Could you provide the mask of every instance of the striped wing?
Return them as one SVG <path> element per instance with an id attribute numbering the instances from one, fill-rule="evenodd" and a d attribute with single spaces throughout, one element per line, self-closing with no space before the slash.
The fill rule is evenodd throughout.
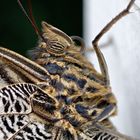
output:
<path id="1" fill-rule="evenodd" d="M 1 116 L 0 123 L 0 140 L 52 140 L 52 133 L 49 125 L 46 125 L 43 123 L 35 121 L 31 121 L 29 116 L 25 115 L 11 115 L 9 116 Z"/>
<path id="2" fill-rule="evenodd" d="M 34 93 L 36 92 L 37 87 L 31 84 L 14 84 L 16 85 L 12 85 L 2 88 L 0 91 L 0 140 L 41 140 L 50 139 L 51 137 L 51 133 L 47 132 L 47 125 L 45 125 L 41 119 L 39 121 L 39 118 L 32 113 L 32 110 L 30 102 L 30 96 Z"/>
<path id="3" fill-rule="evenodd" d="M 47 81 L 49 79 L 49 75 L 45 68 L 42 67 L 36 63 L 24 57 L 19 54 L 7 49 L 0 47 L 0 88 L 4 87 L 11 84 L 20 83 L 38 83 L 42 81 Z"/>
<path id="4" fill-rule="evenodd" d="M 18 113 L 23 114 L 27 114 L 31 112 L 32 111 L 30 103 L 30 99 L 29 98 L 36 90 L 36 88 L 31 84 L 15 84 L 13 85 L 7 86 L 1 89 L 0 92 L 0 115 L 9 115 Z"/>

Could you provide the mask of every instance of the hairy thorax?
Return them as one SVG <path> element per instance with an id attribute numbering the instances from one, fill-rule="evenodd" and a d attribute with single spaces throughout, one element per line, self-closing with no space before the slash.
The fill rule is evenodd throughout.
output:
<path id="1" fill-rule="evenodd" d="M 45 91 L 47 93 L 53 98 L 54 102 L 53 104 L 52 101 L 44 111 L 44 107 L 45 102 L 37 106 L 41 111 L 41 112 L 37 114 L 47 119 L 54 124 L 59 127 L 63 126 L 66 130 L 68 127 L 72 134 L 73 127 L 78 127 L 82 124 L 88 121 L 102 121 L 116 112 L 116 99 L 112 93 L 110 87 L 105 86 L 105 81 L 103 76 L 95 70 L 92 64 L 87 60 L 83 54 L 79 53 L 70 53 L 76 50 L 72 50 L 64 56 L 55 56 L 45 52 L 43 49 L 38 50 L 34 50 L 34 54 L 37 54 L 33 61 L 35 61 L 42 66 L 48 71 L 50 78 L 49 83 L 40 85 Z M 108 115 L 104 115 L 105 113 L 108 114 Z M 105 117 L 102 118 L 103 114 Z M 108 110 L 104 109 L 108 108 Z M 106 112 L 110 111 L 110 113 Z M 40 100 L 42 99 L 37 99 Z"/>

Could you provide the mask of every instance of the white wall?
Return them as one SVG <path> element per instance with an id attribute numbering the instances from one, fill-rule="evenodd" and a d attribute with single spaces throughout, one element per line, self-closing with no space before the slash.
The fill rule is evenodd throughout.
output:
<path id="1" fill-rule="evenodd" d="M 132 9 L 133 12 L 119 21 L 105 36 L 101 39 L 100 44 L 106 43 L 110 37 L 114 40 L 109 46 L 102 48 L 102 52 L 104 53 L 108 66 L 111 82 L 112 89 L 116 96 L 118 101 L 118 110 L 119 108 L 118 116 L 112 119 L 115 125 L 117 126 L 118 130 L 124 133 L 135 137 L 140 138 L 140 10 L 136 10 Z M 95 36 L 105 25 L 107 23 L 117 14 L 126 7 L 129 1 L 127 0 L 84 0 L 84 37 L 88 46 L 91 46 L 91 42 Z M 98 63 L 94 53 L 90 53 L 88 56 L 96 67 Z"/>

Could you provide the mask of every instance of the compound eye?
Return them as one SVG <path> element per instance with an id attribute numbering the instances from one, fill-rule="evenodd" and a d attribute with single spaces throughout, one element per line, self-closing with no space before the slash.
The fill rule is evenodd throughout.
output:
<path id="1" fill-rule="evenodd" d="M 71 38 L 75 44 L 76 47 L 80 49 L 78 50 L 82 53 L 84 53 L 85 49 L 86 45 L 85 47 L 85 42 L 84 41 L 81 37 L 77 36 L 71 36 Z"/>
<path id="2" fill-rule="evenodd" d="M 46 48 L 49 53 L 52 54 L 56 55 L 57 56 L 64 55 L 67 48 L 67 46 L 66 46 L 57 40 L 50 40 L 46 42 L 47 46 Z"/>

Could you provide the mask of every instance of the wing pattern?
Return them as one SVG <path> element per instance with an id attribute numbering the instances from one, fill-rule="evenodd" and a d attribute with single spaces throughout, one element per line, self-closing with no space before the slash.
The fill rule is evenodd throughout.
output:
<path id="1" fill-rule="evenodd" d="M 0 140 L 32 140 L 52 140 L 52 136 L 51 132 L 48 132 L 49 129 L 49 131 L 52 130 L 46 127 L 50 127 L 40 122 L 31 121 L 33 122 L 31 122 L 30 118 L 26 115 L 11 115 L 7 116 L 1 116 L 0 123 Z"/>
<path id="2" fill-rule="evenodd" d="M 32 84 L 25 83 L 23 84 L 14 84 L 9 86 L 3 87 L 0 91 L 0 140 L 52 140 L 52 131 L 54 127 L 53 128 L 50 124 L 46 124 L 46 122 L 32 112 L 32 106 L 30 100 L 31 96 L 35 93 L 37 92 L 38 87 Z"/>
<path id="3" fill-rule="evenodd" d="M 27 116 L 23 115 L 1 115 L 0 120 L 0 140 L 8 140 L 18 133 L 18 131 L 28 124 L 29 118 Z"/>
<path id="4" fill-rule="evenodd" d="M 22 139 L 27 140 L 52 140 L 52 136 L 51 132 L 48 132 L 46 131 L 51 129 L 47 128 L 47 125 L 37 122 L 32 122 L 30 123 L 25 127 L 21 130 L 20 131 L 18 134 L 13 137 L 13 139 L 20 140 L 24 140 Z"/>
<path id="5" fill-rule="evenodd" d="M 30 95 L 35 92 L 35 87 L 31 84 L 14 84 L 16 85 L 7 86 L 1 89 L 0 92 L 0 115 L 4 114 L 6 115 L 10 114 L 8 115 L 15 113 L 15 114 L 17 113 L 21 113 L 19 114 L 25 113 L 23 114 L 31 112 L 30 100 L 29 99 Z"/>

